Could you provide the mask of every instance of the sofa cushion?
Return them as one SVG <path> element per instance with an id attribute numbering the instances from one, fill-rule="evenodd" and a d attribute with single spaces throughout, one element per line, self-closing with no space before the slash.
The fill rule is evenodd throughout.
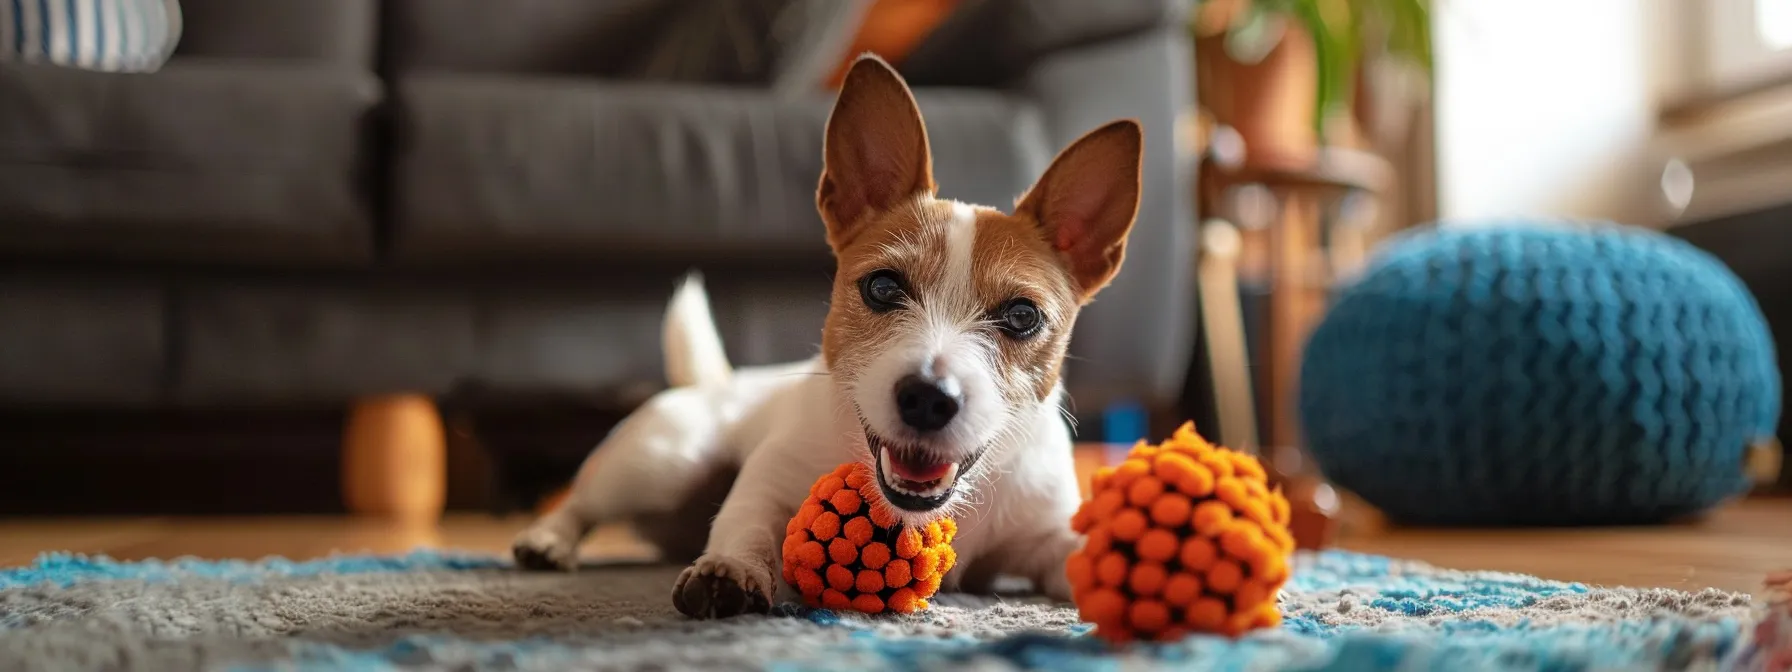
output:
<path id="1" fill-rule="evenodd" d="M 1109 40 L 1184 25 L 1187 3 L 1180 0 L 967 0 L 904 61 L 899 69 L 912 85 L 998 86 L 1007 84 L 1043 59 L 1066 50 Z"/>
<path id="2" fill-rule="evenodd" d="M 617 75 L 637 65 L 642 53 L 676 11 L 690 3 L 678 0 L 386 0 L 384 4 L 387 19 L 381 37 L 391 67 L 397 72 L 444 70 L 458 72 Z M 243 0 L 212 0 L 218 2 L 239 2 Z"/>
<path id="3" fill-rule="evenodd" d="M 0 400 L 9 405 L 46 406 L 146 405 L 156 401 L 166 378 L 165 300 L 163 292 L 155 285 L 23 272 L 0 274 Z"/>
<path id="4" fill-rule="evenodd" d="M 154 75 L 107 74 L 43 66 L 0 64 L 0 251 L 107 257 L 303 261 L 363 260 L 371 257 L 371 224 L 366 198 L 363 141 L 365 117 L 381 94 L 372 74 L 327 66 L 176 59 Z"/>
<path id="5" fill-rule="evenodd" d="M 665 386 L 661 338 L 668 291 L 605 292 L 583 287 L 580 291 L 530 292 L 487 303 L 481 308 L 480 363 L 467 381 L 493 392 L 583 394 L 655 391 Z M 752 366 L 797 361 L 816 354 L 831 287 L 824 276 L 756 279 L 717 277 L 707 284 L 719 332 L 734 366 Z"/>
<path id="6" fill-rule="evenodd" d="M 747 85 L 758 85 L 770 81 L 770 67 L 775 58 L 774 44 L 770 37 L 779 27 L 781 8 L 791 0 L 704 0 L 682 3 L 635 57 L 631 65 L 620 73 L 623 79 L 641 81 Z"/>
<path id="7" fill-rule="evenodd" d="M 185 347 L 175 372 L 174 399 L 183 404 L 204 405 L 345 400 L 359 395 L 395 392 L 446 393 L 472 367 L 475 357 L 473 306 L 466 300 L 414 291 L 330 286 L 266 285 L 242 281 L 182 291 L 177 326 Z"/>
<path id="8" fill-rule="evenodd" d="M 365 69 L 372 68 L 379 27 L 380 0 L 179 0 L 184 22 L 176 57 L 199 56 L 211 58 L 267 59 L 320 62 Z"/>
<path id="9" fill-rule="evenodd" d="M 398 147 L 394 161 L 395 252 L 401 260 L 538 259 L 559 254 L 583 258 L 669 254 L 699 259 L 706 254 L 826 252 L 813 198 L 822 163 L 821 137 L 832 100 L 822 93 L 783 99 L 762 90 L 436 74 L 406 77 L 399 82 Z M 938 90 L 917 93 L 932 139 L 937 179 L 944 197 L 1008 207 L 1050 159 L 1038 113 L 1022 100 L 992 91 Z"/>
<path id="10" fill-rule="evenodd" d="M 632 398 L 664 387 L 660 331 L 674 279 L 668 274 L 630 271 L 609 280 L 554 278 L 468 285 L 451 279 L 366 285 L 350 281 L 301 285 L 276 280 L 244 279 L 192 288 L 179 293 L 174 329 L 183 344 L 173 373 L 175 401 L 191 406 L 340 401 L 371 393 L 416 392 L 440 396 L 468 392 L 533 395 L 580 395 L 596 400 L 615 393 Z M 745 366 L 798 360 L 816 353 L 830 285 L 822 273 L 771 279 L 738 273 L 717 277 L 709 285 L 720 332 L 734 364 Z"/>

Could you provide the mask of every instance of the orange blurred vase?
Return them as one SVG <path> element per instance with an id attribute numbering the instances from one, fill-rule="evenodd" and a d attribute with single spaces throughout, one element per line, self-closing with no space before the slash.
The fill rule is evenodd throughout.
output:
<path id="1" fill-rule="evenodd" d="M 1212 113 L 1217 121 L 1236 130 L 1245 139 L 1246 163 L 1256 167 L 1292 170 L 1303 169 L 1316 160 L 1319 141 L 1314 116 L 1317 103 L 1318 73 L 1312 39 L 1300 26 L 1290 20 L 1281 40 L 1257 63 L 1240 63 L 1227 52 L 1224 34 L 1196 38 L 1197 89 L 1201 105 Z"/>
<path id="2" fill-rule="evenodd" d="M 442 421 L 433 400 L 423 395 L 404 394 L 364 398 L 351 407 L 345 430 L 342 481 L 345 505 L 352 513 L 385 517 L 411 522 L 430 522 L 439 519 L 444 509 L 446 493 L 446 440 Z"/>

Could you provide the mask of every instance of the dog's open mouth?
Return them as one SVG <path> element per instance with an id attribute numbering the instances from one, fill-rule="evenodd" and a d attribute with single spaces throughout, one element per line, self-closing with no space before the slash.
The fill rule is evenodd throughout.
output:
<path id="1" fill-rule="evenodd" d="M 877 461 L 877 477 L 881 491 L 890 503 L 901 509 L 913 512 L 929 512 L 944 506 L 950 499 L 961 475 L 969 469 L 981 455 L 981 451 L 964 461 L 950 461 L 925 448 L 889 443 L 867 429 L 866 434 L 867 442 Z"/>

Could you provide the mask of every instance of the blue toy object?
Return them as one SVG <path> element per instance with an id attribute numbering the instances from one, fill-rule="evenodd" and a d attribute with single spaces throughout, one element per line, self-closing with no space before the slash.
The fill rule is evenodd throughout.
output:
<path id="1" fill-rule="evenodd" d="M 1748 446 L 1776 430 L 1782 392 L 1770 334 L 1757 304 L 1738 278 L 1708 253 L 1656 232 L 1613 225 L 1565 223 L 1505 224 L 1425 230 L 1391 241 L 1358 279 L 1338 291 L 1333 306 L 1309 339 L 1301 369 L 1299 409 L 1311 454 L 1326 476 L 1403 523 L 1460 525 L 1562 525 L 1651 523 L 1698 512 L 1746 490 L 1745 459 Z"/>

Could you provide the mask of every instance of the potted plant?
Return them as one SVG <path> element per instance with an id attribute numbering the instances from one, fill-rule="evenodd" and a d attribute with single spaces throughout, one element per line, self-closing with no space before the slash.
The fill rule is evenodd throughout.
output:
<path id="1" fill-rule="evenodd" d="M 1243 136 L 1250 162 L 1260 166 L 1298 168 L 1311 163 L 1323 139 L 1348 144 L 1361 117 L 1371 113 L 1368 97 L 1359 97 L 1356 90 L 1373 79 L 1364 77 L 1364 60 L 1387 55 L 1429 75 L 1431 64 L 1431 0 L 1198 0 L 1190 22 L 1197 49 L 1197 86 L 1202 104 L 1219 122 L 1233 127 Z"/>

